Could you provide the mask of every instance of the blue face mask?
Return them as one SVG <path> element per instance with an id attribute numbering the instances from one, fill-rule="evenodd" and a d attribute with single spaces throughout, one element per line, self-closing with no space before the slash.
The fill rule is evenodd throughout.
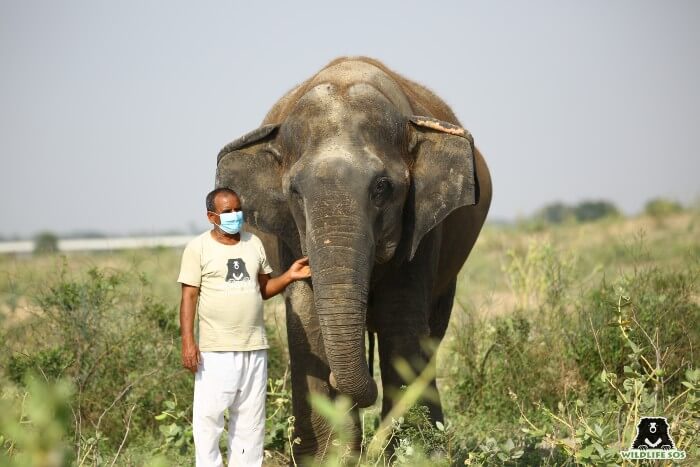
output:
<path id="1" fill-rule="evenodd" d="M 242 226 L 244 222 L 243 215 L 243 211 L 237 211 L 235 212 L 227 213 L 223 213 L 219 214 L 221 224 L 217 224 L 223 232 L 233 235 L 239 233 Z"/>

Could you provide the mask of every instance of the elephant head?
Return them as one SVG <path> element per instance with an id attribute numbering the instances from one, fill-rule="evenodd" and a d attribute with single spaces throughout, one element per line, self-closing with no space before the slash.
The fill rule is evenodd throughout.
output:
<path id="1" fill-rule="evenodd" d="M 315 305 L 331 372 L 331 384 L 361 407 L 372 405 L 377 395 L 376 385 L 369 374 L 365 358 L 364 335 L 370 276 L 375 263 L 413 259 L 422 237 L 456 208 L 476 203 L 478 194 L 475 171 L 473 141 L 466 130 L 446 122 L 427 117 L 412 116 L 373 86 L 363 83 L 343 87 L 323 82 L 308 89 L 279 123 L 264 125 L 225 146 L 218 155 L 216 185 L 230 187 L 239 194 L 247 221 L 260 230 L 275 234 L 292 249 L 309 256 Z"/>

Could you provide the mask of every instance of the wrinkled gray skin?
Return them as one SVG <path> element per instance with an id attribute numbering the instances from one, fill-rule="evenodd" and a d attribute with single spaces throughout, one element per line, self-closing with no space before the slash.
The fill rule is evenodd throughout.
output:
<path id="1" fill-rule="evenodd" d="M 267 115 L 261 127 L 227 145 L 219 154 L 215 185 L 230 187 L 239 194 L 248 224 L 260 232 L 269 255 L 278 257 L 277 271 L 286 270 L 295 258 L 308 254 L 312 271 L 311 280 L 292 283 L 285 293 L 296 436 L 302 440 L 295 448 L 295 459 L 308 455 L 319 457 L 326 451 L 330 427 L 308 404 L 309 391 L 331 396 L 348 394 L 359 408 L 375 403 L 378 387 L 368 371 L 365 346 L 365 329 L 377 333 L 383 394 L 382 415 L 387 414 L 393 405 L 396 389 L 405 384 L 391 363 L 398 356 L 410 362 L 418 374 L 432 357 L 421 343 L 430 338 L 438 342 L 444 336 L 454 298 L 456 278 L 484 223 L 491 200 L 491 181 L 486 163 L 448 106 L 428 90 L 397 75 L 372 58 L 339 58 L 280 99 Z M 443 419 L 438 401 L 425 399 L 435 420 Z M 354 448 L 360 440 L 359 425 L 354 424 Z"/>

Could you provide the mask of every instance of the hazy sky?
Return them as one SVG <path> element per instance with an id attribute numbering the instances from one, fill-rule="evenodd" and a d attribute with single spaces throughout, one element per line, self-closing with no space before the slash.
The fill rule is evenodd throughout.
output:
<path id="1" fill-rule="evenodd" d="M 472 134 L 491 168 L 494 185 L 491 218 L 516 218 L 555 200 L 610 199 L 628 213 L 638 212 L 649 197 L 666 196 L 688 202 L 700 195 L 698 138 L 700 134 L 700 1 L 550 1 L 414 2 L 360 1 L 338 2 L 48 1 L 0 0 L 0 235 L 29 235 L 43 229 L 64 232 L 87 230 L 117 233 L 199 229 L 206 226 L 203 197 L 213 184 L 216 153 L 225 143 L 258 126 L 268 109 L 283 93 L 337 56 L 362 54 L 378 58 L 403 75 L 429 86 L 450 105 Z"/>

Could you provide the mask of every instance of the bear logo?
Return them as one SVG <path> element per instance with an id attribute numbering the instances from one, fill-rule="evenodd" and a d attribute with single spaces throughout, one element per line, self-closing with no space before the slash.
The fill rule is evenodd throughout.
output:
<path id="1" fill-rule="evenodd" d="M 226 278 L 226 282 L 230 282 L 249 281 L 250 277 L 245 264 L 241 258 L 235 258 L 233 259 L 229 259 L 227 263 L 228 270 Z"/>
<path id="2" fill-rule="evenodd" d="M 642 417 L 637 426 L 637 434 L 632 444 L 631 449 L 638 449 L 642 450 L 653 449 L 662 449 L 666 450 L 675 449 L 675 444 L 672 439 L 669 432 L 669 427 L 666 418 L 662 417 Z"/>

